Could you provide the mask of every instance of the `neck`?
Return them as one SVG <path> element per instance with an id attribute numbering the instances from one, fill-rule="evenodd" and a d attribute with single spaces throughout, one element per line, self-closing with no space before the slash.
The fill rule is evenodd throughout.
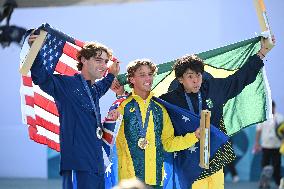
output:
<path id="1" fill-rule="evenodd" d="M 189 89 L 184 88 L 184 91 L 187 93 L 194 93 L 195 94 L 199 92 L 196 92 L 196 93 Z"/>
<path id="2" fill-rule="evenodd" d="M 86 71 L 82 70 L 81 73 L 81 74 L 85 80 L 90 80 L 91 81 L 91 85 L 93 85 L 95 83 L 95 79 L 92 79 Z"/>
<path id="3" fill-rule="evenodd" d="M 134 93 L 139 96 L 144 100 L 146 100 L 148 97 L 150 93 L 149 91 L 143 91 L 135 89 L 134 88 Z"/>

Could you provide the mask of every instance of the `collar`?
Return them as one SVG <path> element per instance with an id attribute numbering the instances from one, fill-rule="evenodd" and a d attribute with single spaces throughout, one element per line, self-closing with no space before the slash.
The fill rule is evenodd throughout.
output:
<path id="1" fill-rule="evenodd" d="M 139 95 L 135 94 L 134 90 L 132 90 L 132 97 L 138 102 L 147 102 L 144 104 L 149 104 L 149 103 L 152 98 L 154 94 L 155 93 L 151 92 L 150 93 L 146 100 L 143 100 Z"/>

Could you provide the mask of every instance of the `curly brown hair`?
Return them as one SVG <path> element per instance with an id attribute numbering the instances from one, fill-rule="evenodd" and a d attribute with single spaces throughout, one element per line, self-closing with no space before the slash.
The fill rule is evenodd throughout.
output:
<path id="1" fill-rule="evenodd" d="M 174 63 L 173 68 L 175 72 L 175 77 L 178 78 L 182 77 L 185 72 L 189 69 L 197 73 L 201 73 L 201 75 L 204 71 L 204 62 L 202 59 L 195 55 L 186 55 L 176 60 L 175 65 Z"/>
<path id="2" fill-rule="evenodd" d="M 157 67 L 151 60 L 147 59 L 137 59 L 135 60 L 130 62 L 127 67 L 127 80 L 129 84 L 130 87 L 133 88 L 133 84 L 131 83 L 130 82 L 130 77 L 133 77 L 135 72 L 136 72 L 137 69 L 144 65 L 149 66 L 149 67 L 151 70 L 154 76 L 155 73 L 156 75 L 157 69 Z"/>
<path id="3" fill-rule="evenodd" d="M 101 55 L 103 51 L 107 53 L 108 58 L 111 59 L 112 57 L 112 50 L 104 45 L 100 43 L 96 42 L 87 42 L 82 48 L 82 49 L 78 51 L 77 56 L 78 63 L 77 66 L 78 70 L 81 71 L 83 66 L 83 62 L 82 64 L 81 59 L 83 57 L 87 59 L 88 60 L 92 57 L 97 57 Z"/>

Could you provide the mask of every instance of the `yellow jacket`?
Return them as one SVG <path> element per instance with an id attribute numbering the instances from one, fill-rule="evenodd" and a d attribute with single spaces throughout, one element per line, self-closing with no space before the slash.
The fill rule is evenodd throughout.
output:
<path id="1" fill-rule="evenodd" d="M 165 108 L 160 104 L 152 100 L 153 93 L 151 93 L 145 101 L 139 96 L 133 93 L 119 106 L 118 111 L 124 116 L 120 128 L 116 141 L 118 157 L 119 180 L 137 177 L 142 180 L 147 184 L 152 185 L 162 185 L 164 173 L 163 163 L 164 159 L 163 155 L 164 151 L 171 152 L 183 150 L 193 146 L 198 140 L 194 133 L 189 133 L 184 136 L 174 136 L 174 129 L 169 116 Z M 135 111 L 134 102 L 138 103 L 140 110 L 143 122 L 144 123 L 148 106 L 150 105 L 150 101 L 152 101 L 151 108 L 146 136 L 149 144 L 145 150 L 140 149 L 138 146 L 139 132 L 138 128 L 139 126 Z"/>

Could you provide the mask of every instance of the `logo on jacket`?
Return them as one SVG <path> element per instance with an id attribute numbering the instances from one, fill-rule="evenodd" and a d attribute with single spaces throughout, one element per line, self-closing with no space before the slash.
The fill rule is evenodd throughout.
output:
<path id="1" fill-rule="evenodd" d="M 209 98 L 210 99 L 206 99 L 206 103 L 209 109 L 212 109 L 213 107 L 213 103 L 211 99 Z"/>

